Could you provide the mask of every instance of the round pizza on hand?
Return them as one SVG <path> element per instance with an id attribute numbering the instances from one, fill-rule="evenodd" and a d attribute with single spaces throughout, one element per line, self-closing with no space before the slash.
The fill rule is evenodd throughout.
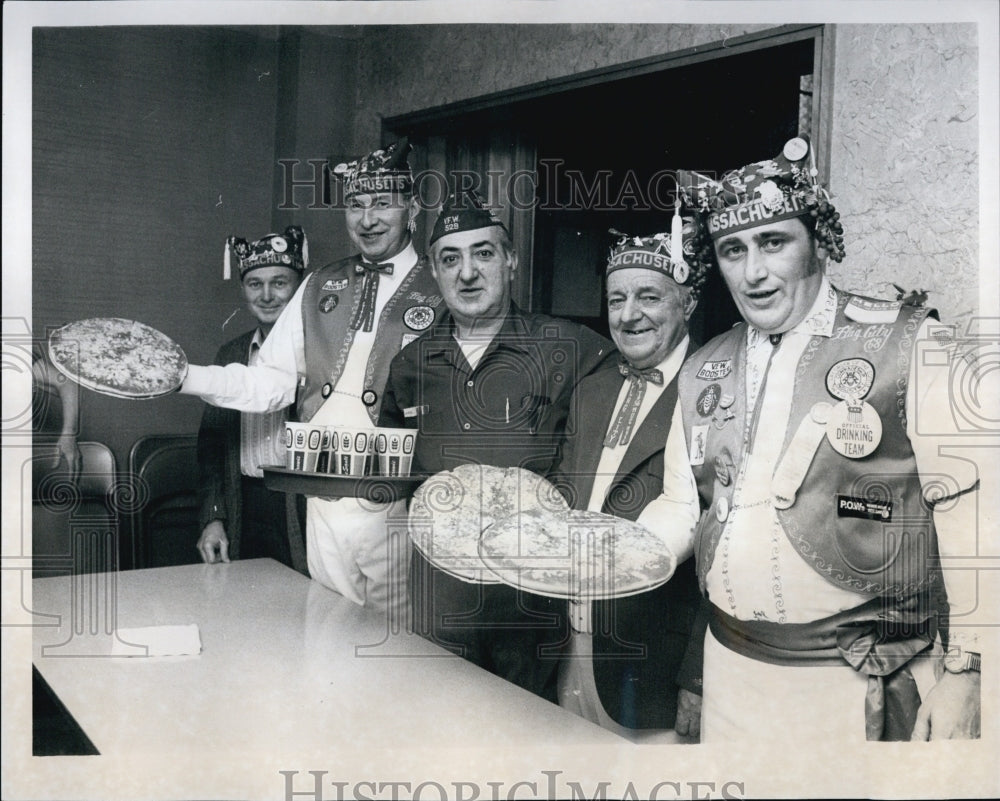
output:
<path id="1" fill-rule="evenodd" d="M 142 323 L 121 318 L 90 318 L 65 325 L 49 334 L 49 357 L 59 371 L 82 386 L 103 394 L 126 399 L 147 399 L 162 396 L 178 389 L 187 375 L 188 362 L 184 351 L 171 339 L 160 331 Z"/>
<path id="2" fill-rule="evenodd" d="M 631 595 L 652 589 L 668 581 L 676 567 L 676 557 L 666 545 L 650 531 L 637 523 L 611 515 L 588 511 L 531 510 L 496 522 L 483 533 L 480 544 L 482 562 L 506 583 L 537 594 L 573 600 L 594 600 Z"/>

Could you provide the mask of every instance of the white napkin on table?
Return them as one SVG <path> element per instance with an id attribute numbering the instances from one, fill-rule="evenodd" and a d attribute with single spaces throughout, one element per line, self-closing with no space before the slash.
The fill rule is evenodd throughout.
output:
<path id="1" fill-rule="evenodd" d="M 184 625 L 170 625 L 130 628 L 118 628 L 112 648 L 112 656 L 157 656 L 198 655 L 201 651 L 200 631 L 196 623 Z M 145 653 L 133 646 L 145 646 Z"/>

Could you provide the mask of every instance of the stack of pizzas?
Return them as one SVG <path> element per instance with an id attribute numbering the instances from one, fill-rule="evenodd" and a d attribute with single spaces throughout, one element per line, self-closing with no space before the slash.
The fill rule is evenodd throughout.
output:
<path id="1" fill-rule="evenodd" d="M 524 469 L 467 464 L 450 471 L 442 471 L 429 478 L 415 492 L 409 511 L 409 532 L 415 546 L 428 561 L 448 574 L 465 581 L 483 583 L 500 583 L 487 569 L 479 556 L 479 543 L 482 532 L 500 520 L 531 513 L 554 514 L 568 512 L 568 505 L 556 488 L 544 478 Z"/>
<path id="2" fill-rule="evenodd" d="M 433 475 L 416 490 L 409 512 L 409 534 L 419 552 L 431 563 L 448 574 L 468 582 L 502 583 L 542 595 L 574 600 L 591 600 L 636 594 L 666 583 L 676 567 L 675 555 L 654 533 L 634 522 L 597 512 L 571 510 L 558 490 L 544 478 L 523 469 L 469 464 Z"/>

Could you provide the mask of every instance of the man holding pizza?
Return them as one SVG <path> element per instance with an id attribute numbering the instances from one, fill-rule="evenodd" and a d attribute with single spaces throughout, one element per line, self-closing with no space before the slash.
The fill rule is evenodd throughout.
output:
<path id="1" fill-rule="evenodd" d="M 285 408 L 267 413 L 247 413 L 206 405 L 202 418 L 198 440 L 200 523 L 202 532 L 196 547 L 205 563 L 243 558 L 270 557 L 292 567 L 292 554 L 286 516 L 286 494 L 265 488 L 261 465 L 281 464 L 284 459 L 284 425 L 288 415 Z M 270 234 L 252 243 L 238 237 L 227 238 L 225 275 L 228 279 L 233 258 L 237 261 L 241 291 L 246 307 L 258 325 L 223 345 L 215 356 L 215 365 L 234 363 L 256 365 L 260 350 L 277 319 L 298 288 L 306 267 L 306 237 L 299 226 L 288 226 L 283 234 Z"/>
<path id="2" fill-rule="evenodd" d="M 666 444 L 663 494 L 638 519 L 647 529 L 689 531 L 693 537 L 699 583 L 711 606 L 704 651 L 703 742 L 749 739 L 795 743 L 821 737 L 825 742 L 971 737 L 979 733 L 979 658 L 952 622 L 950 660 L 941 660 L 941 624 L 947 620 L 944 583 L 953 608 L 974 609 L 974 595 L 957 570 L 942 572 L 936 558 L 974 554 L 978 481 L 971 463 L 946 456 L 937 437 L 917 434 L 917 422 L 935 416 L 935 429 L 952 423 L 947 370 L 927 371 L 924 367 L 955 357 L 955 341 L 928 308 L 862 297 L 834 288 L 825 274 L 825 260 L 844 258 L 842 226 L 825 190 L 817 183 L 809 141 L 795 137 L 778 156 L 729 173 L 720 181 L 701 179 L 687 190 L 713 242 L 699 253 L 718 266 L 744 321 L 706 344 L 687 361 L 679 376 L 677 409 Z"/>
<path id="3" fill-rule="evenodd" d="M 511 300 L 511 284 L 518 267 L 518 257 L 505 224 L 472 193 L 451 196 L 436 221 L 430 240 L 430 262 L 448 309 L 428 332 L 401 351 L 391 364 L 379 425 L 418 428 L 412 472 L 432 474 L 468 463 L 523 468 L 544 476 L 552 471 L 569 410 L 570 397 L 579 380 L 594 369 L 610 349 L 610 343 L 587 328 L 565 320 L 524 312 Z M 478 665 L 538 695 L 556 701 L 556 654 L 544 655 L 540 646 L 561 641 L 560 603 L 502 585 L 464 582 L 431 565 L 416 549 L 412 555 L 411 589 L 415 625 L 420 633 Z"/>
<path id="4" fill-rule="evenodd" d="M 648 237 L 622 237 L 612 251 L 606 268 L 609 327 L 616 347 L 597 371 L 581 380 L 571 404 L 570 418 L 557 481 L 573 507 L 634 520 L 662 490 L 663 451 L 677 399 L 677 375 L 690 349 L 688 322 L 696 306 L 707 271 L 693 255 L 694 220 L 688 220 L 686 237 L 659 234 Z M 582 632 L 571 638 L 571 648 L 560 667 L 560 705 L 627 737 L 642 729 L 642 741 L 677 742 L 680 736 L 698 736 L 700 715 L 702 625 L 693 639 L 692 630 L 700 600 L 685 531 L 681 532 L 679 563 L 673 577 L 659 588 L 632 596 L 591 603 L 592 637 Z M 679 215 L 674 223 L 679 235 L 684 233 Z"/>
<path id="5" fill-rule="evenodd" d="M 434 322 L 441 298 L 430 270 L 419 260 L 411 239 L 420 205 L 413 195 L 413 178 L 408 162 L 409 144 L 404 140 L 332 170 L 345 191 L 347 232 L 360 253 L 322 267 L 307 277 L 274 325 L 254 365 L 191 366 L 181 392 L 198 395 L 211 404 L 244 411 L 269 412 L 294 404 L 296 419 L 321 424 L 371 426 L 377 418 L 390 361 L 400 348 Z M 295 566 L 307 563 L 310 577 L 359 604 L 382 610 L 402 610 L 407 602 L 405 586 L 408 544 L 405 534 L 393 533 L 386 524 L 395 506 L 376 507 L 353 498 L 332 499 L 307 498 L 306 554 L 292 552 Z"/>

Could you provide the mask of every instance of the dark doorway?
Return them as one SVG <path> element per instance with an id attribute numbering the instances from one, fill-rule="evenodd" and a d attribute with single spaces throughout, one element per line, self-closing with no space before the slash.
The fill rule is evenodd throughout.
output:
<path id="1" fill-rule="evenodd" d="M 526 98 L 489 98 L 387 121 L 387 139 L 407 133 L 427 155 L 421 166 L 448 174 L 452 189 L 472 176 L 484 198 L 505 211 L 523 257 L 531 254 L 531 268 L 521 279 L 514 298 L 529 308 L 577 320 L 607 335 L 602 279 L 613 229 L 640 236 L 669 230 L 677 168 L 717 174 L 779 153 L 787 138 L 813 132 L 818 106 L 812 90 L 818 83 L 820 28 L 814 28 L 730 49 L 723 46 L 707 57 L 702 53 L 668 62 L 654 70 L 646 63 L 630 73 L 627 64 L 613 76 L 592 76 L 577 86 L 532 87 Z M 712 275 L 706 285 L 690 330 L 699 343 L 731 326 L 739 317 L 719 275 Z M 525 181 L 509 180 L 525 167 L 534 172 L 534 196 L 525 196 Z"/>

